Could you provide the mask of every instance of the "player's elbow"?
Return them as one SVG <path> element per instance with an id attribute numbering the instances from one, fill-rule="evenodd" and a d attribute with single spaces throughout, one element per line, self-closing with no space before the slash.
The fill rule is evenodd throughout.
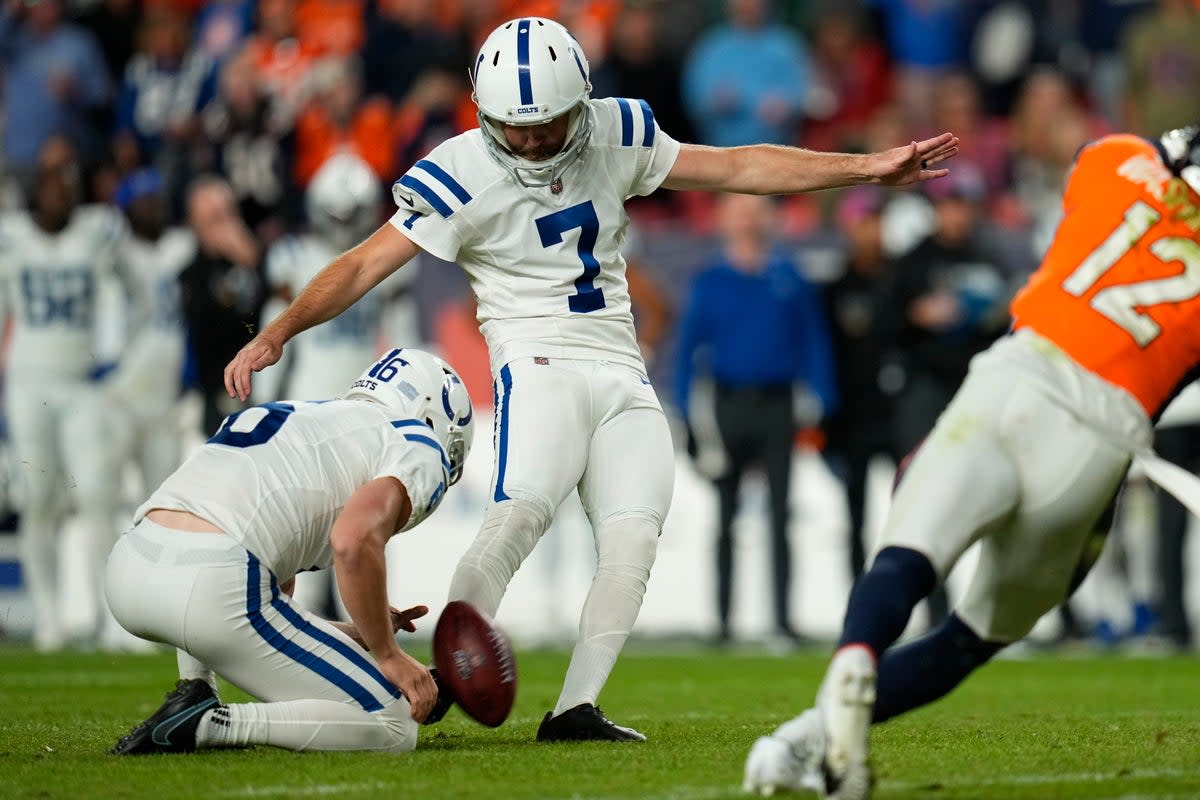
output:
<path id="1" fill-rule="evenodd" d="M 340 520 L 330 533 L 331 550 L 335 564 L 339 564 L 355 572 L 372 553 L 382 553 L 386 538 L 381 536 L 378 526 L 371 525 L 362 520 Z"/>
<path id="2" fill-rule="evenodd" d="M 335 563 L 352 568 L 357 565 L 361 553 L 364 536 L 362 531 L 354 529 L 347 525 L 335 525 L 330 535 L 331 552 Z"/>

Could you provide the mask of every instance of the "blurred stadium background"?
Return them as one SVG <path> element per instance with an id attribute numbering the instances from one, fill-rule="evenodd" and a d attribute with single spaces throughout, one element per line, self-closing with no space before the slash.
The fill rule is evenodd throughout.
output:
<path id="1" fill-rule="evenodd" d="M 1035 265 L 1057 222 L 1059 191 L 1074 154 L 1089 138 L 1118 129 L 1150 135 L 1200 119 L 1200 3 L 1185 0 L 440 0 L 5 0 L 0 15 L 0 74 L 3 90 L 0 210 L 14 215 L 27 205 L 40 166 L 77 165 L 86 201 L 129 209 L 130 198 L 151 191 L 132 177 L 152 168 L 170 224 L 188 228 L 188 186 L 212 172 L 227 180 L 256 252 L 241 268 L 256 325 L 278 309 L 268 299 L 283 289 L 265 270 L 272 247 L 309 227 L 305 191 L 331 155 L 353 151 L 373 169 L 385 199 L 371 226 L 391 215 L 387 186 L 435 144 L 475 124 L 465 69 L 482 38 L 501 20 L 524 15 L 554 16 L 573 30 L 590 56 L 595 96 L 646 98 L 664 130 L 682 140 L 728 145 L 767 141 L 831 150 L 872 152 L 947 129 L 962 137 L 952 177 L 922 193 L 833 192 L 784 199 L 762 212 L 774 243 L 823 297 L 822 334 L 813 338 L 833 373 L 794 376 L 825 401 L 777 435 L 794 444 L 790 494 L 791 624 L 806 637 L 834 634 L 852 577 L 851 516 L 841 478 L 867 465 L 865 528 L 870 534 L 885 512 L 894 459 L 922 435 L 970 355 L 1003 331 L 1006 298 Z M 715 599 L 717 495 L 684 445 L 698 439 L 678 401 L 681 370 L 703 374 L 703 351 L 679 353 L 676 333 L 688 313 L 693 277 L 720 259 L 736 224 L 710 195 L 662 192 L 630 202 L 629 260 L 637 266 L 635 313 L 657 390 L 677 425 L 678 473 L 673 505 L 636 635 L 708 638 L 719 634 Z M 424 256 L 391 294 L 388 325 L 374 336 L 440 351 L 465 375 L 478 406 L 480 427 L 464 480 L 430 523 L 393 543 L 393 599 L 440 607 L 455 560 L 473 537 L 490 479 L 490 380 L 466 282 L 458 268 Z M 1197 575 L 1200 548 L 1173 529 L 1149 489 L 1134 487 L 1121 524 L 1121 541 L 1069 613 L 1048 618 L 1039 639 L 1081 638 L 1108 647 L 1190 649 L 1190 632 L 1163 605 L 1178 604 L 1182 574 Z M 524 644 L 570 640 L 591 571 L 591 539 L 577 502 L 568 499 L 555 526 L 514 582 L 499 619 Z M 766 478 L 754 468 L 740 487 L 731 637 L 786 648 L 770 609 L 771 553 Z M 198 337 L 193 316 L 190 359 L 180 379 L 174 424 L 160 433 L 194 447 L 212 432 L 212 410 L 229 413 L 198 362 L 230 358 L 237 346 Z M 0 637 L 25 639 L 31 627 L 11 535 L 0 535 Z M 68 623 L 84 642 L 94 621 L 76 529 L 68 522 L 61 544 Z M 97 364 L 125 347 L 124 301 L 111 292 L 97 318 Z M 1186 465 L 1200 463 L 1200 411 L 1181 406 L 1171 413 Z M 12 530 L 19 506 L 22 465 L 7 457 L 2 506 Z M 149 489 L 128 465 L 119 531 Z M 1184 603 L 1200 610 L 1200 581 L 1191 578 Z M 866 324 L 889 311 L 894 328 Z M 947 306 L 950 321 L 920 322 Z M 956 240 L 931 254 L 929 241 Z"/>

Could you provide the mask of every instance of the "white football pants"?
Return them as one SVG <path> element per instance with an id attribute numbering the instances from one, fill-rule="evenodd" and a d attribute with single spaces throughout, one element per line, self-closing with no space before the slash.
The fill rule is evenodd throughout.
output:
<path id="1" fill-rule="evenodd" d="M 925 554 L 943 579 L 970 544 L 982 540 L 978 566 L 956 613 L 981 637 L 994 642 L 1014 642 L 1027 634 L 1042 615 L 1065 598 L 1086 543 L 1130 466 L 1132 444 L 1149 438 L 1148 420 L 1131 396 L 1082 369 L 1035 334 L 1024 332 L 1003 339 L 973 361 L 969 375 L 919 450 L 900 484 L 877 548 L 900 545 Z"/>
<path id="2" fill-rule="evenodd" d="M 14 478 L 20 483 L 21 513 L 18 534 L 22 567 L 35 615 L 35 645 L 54 650 L 62 636 L 58 584 L 58 527 L 69 496 L 85 525 L 86 556 L 91 569 L 91 589 L 100 621 L 105 615 L 103 603 L 104 564 L 113 542 L 119 484 L 115 444 L 108 425 L 109 407 L 101 391 L 90 383 L 47 380 L 10 375 L 6 389 L 6 410 L 15 463 Z"/>
<path id="3" fill-rule="evenodd" d="M 418 731 L 408 702 L 380 672 L 370 654 L 330 624 L 301 609 L 279 591 L 277 579 L 257 558 L 224 534 L 179 532 L 144 520 L 118 540 L 106 567 L 109 607 L 122 626 L 138 637 L 173 645 L 214 670 L 231 683 L 264 702 L 229 705 L 228 724 L 218 731 L 219 738 L 199 741 L 201 746 L 264 744 L 295 750 L 370 750 L 402 752 L 414 749 Z"/>
<path id="4" fill-rule="evenodd" d="M 579 638 L 557 710 L 596 700 L 638 615 L 664 520 L 670 505 L 674 479 L 674 453 L 666 418 L 646 376 L 631 368 L 600 361 L 522 358 L 509 363 L 496 375 L 495 458 L 491 495 L 479 533 L 459 564 L 452 579 L 449 598 L 466 600 L 494 616 L 510 580 L 549 525 L 558 506 L 576 486 L 593 530 L 597 549 L 597 570 L 580 621 Z"/>

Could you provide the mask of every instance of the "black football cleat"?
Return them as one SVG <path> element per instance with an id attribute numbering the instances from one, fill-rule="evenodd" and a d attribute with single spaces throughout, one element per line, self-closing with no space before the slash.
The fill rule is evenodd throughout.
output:
<path id="1" fill-rule="evenodd" d="M 537 732 L 537 740 L 544 742 L 567 741 L 604 741 L 643 742 L 647 740 L 643 734 L 631 728 L 618 725 L 607 719 L 599 708 L 589 702 L 574 707 L 556 716 L 551 712 L 547 712 Z"/>
<path id="2" fill-rule="evenodd" d="M 197 679 L 179 680 L 175 689 L 166 695 L 164 702 L 157 711 L 119 740 L 108 752 L 113 755 L 139 755 L 157 753 L 170 753 L 191 752 L 196 749 L 196 733 L 199 723 L 205 712 L 221 705 L 216 693 L 207 682 Z"/>
<path id="3" fill-rule="evenodd" d="M 437 699 L 433 707 L 422 723 L 426 725 L 433 725 L 440 721 L 456 702 L 445 683 L 441 680 L 437 668 L 431 668 L 430 671 L 438 691 Z"/>

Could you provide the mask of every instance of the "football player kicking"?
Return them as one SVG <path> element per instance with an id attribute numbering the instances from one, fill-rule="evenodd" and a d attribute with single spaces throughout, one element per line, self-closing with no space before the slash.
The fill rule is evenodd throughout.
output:
<path id="1" fill-rule="evenodd" d="M 1012 303 L 1013 332 L 976 357 L 966 380 L 912 461 L 899 485 L 873 566 L 852 589 L 840 643 L 811 709 L 754 743 L 745 768 L 745 789 L 769 794 L 778 789 L 809 789 L 823 797 L 857 800 L 870 795 L 869 727 L 944 696 L 1006 645 L 1024 637 L 1042 615 L 1070 594 L 1099 552 L 1108 509 L 1132 461 L 1142 464 L 1150 477 L 1199 513 L 1195 479 L 1152 453 L 1152 422 L 1200 361 L 1200 126 L 1168 132 L 1155 142 L 1129 135 L 1106 136 L 1082 150 L 1070 175 L 1063 200 L 1064 216 L 1041 266 Z M 957 610 L 925 637 L 891 650 L 914 609 L 976 540 L 982 544 L 977 570 Z"/>
<path id="2" fill-rule="evenodd" d="M 399 212 L 364 242 L 335 260 L 311 282 L 286 311 L 238 353 L 226 369 L 226 390 L 243 399 L 250 393 L 251 373 L 277 361 L 286 342 L 302 330 L 340 314 L 369 289 L 424 250 L 463 267 L 472 284 L 495 379 L 497 441 L 492 490 L 478 535 L 458 565 L 448 594 L 494 615 L 511 578 L 545 531 L 561 501 L 577 486 L 594 533 L 598 566 L 580 619 L 579 636 L 558 701 L 539 727 L 538 740 L 595 739 L 641 742 L 643 734 L 611 722 L 594 705 L 639 612 L 673 487 L 674 453 L 666 420 L 636 342 L 621 246 L 627 228 L 624 201 L 662 187 L 764 194 L 794 193 L 861 183 L 909 184 L 947 174 L 933 167 L 958 151 L 951 133 L 872 155 L 845 155 L 766 145 L 726 149 L 680 144 L 659 128 L 648 103 L 627 99 L 591 100 L 587 59 L 573 35 L 553 20 L 526 16 L 502 24 L 487 38 L 470 68 L 480 127 L 441 143 L 392 187 Z"/>
<path id="3" fill-rule="evenodd" d="M 438 691 L 429 670 L 398 647 L 393 634 L 427 612 L 424 606 L 397 612 L 387 602 L 384 546 L 393 534 L 411 529 L 433 512 L 460 475 L 472 440 L 470 402 L 459 376 L 442 360 L 418 350 L 394 349 L 373 365 L 337 401 L 273 403 L 251 407 L 227 418 L 213 437 L 164 482 L 136 512 L 134 527 L 117 541 L 107 565 L 106 591 L 113 615 L 131 634 L 179 647 L 182 679 L 157 712 L 112 747 L 112 754 L 128 755 L 262 744 L 294 750 L 374 750 L 401 753 L 415 748 L 418 724 L 436 703 Z M 297 607 L 288 595 L 296 573 L 334 565 L 352 623 L 328 623 Z M 263 703 L 222 705 L 216 693 L 213 670 Z"/>

